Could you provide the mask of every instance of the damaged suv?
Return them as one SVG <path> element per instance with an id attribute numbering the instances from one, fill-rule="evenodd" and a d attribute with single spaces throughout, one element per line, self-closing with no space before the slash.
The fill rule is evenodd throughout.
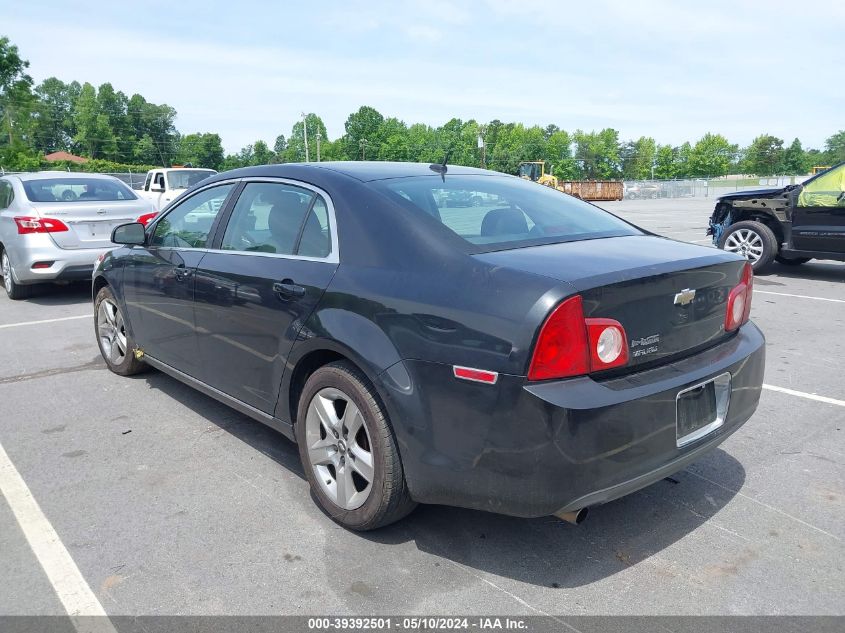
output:
<path id="1" fill-rule="evenodd" d="M 813 176 L 801 185 L 791 185 L 781 188 L 737 192 L 720 197 L 710 219 L 707 234 L 713 236 L 713 243 L 719 248 L 740 254 L 748 259 L 757 273 L 763 271 L 775 260 L 782 264 L 797 265 L 813 259 L 845 260 L 845 162 Z"/>

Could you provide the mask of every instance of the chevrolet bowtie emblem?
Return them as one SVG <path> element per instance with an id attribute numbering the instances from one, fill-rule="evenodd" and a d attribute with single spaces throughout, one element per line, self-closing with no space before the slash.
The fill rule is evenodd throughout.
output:
<path id="1" fill-rule="evenodd" d="M 696 293 L 696 289 L 685 289 L 678 293 L 674 297 L 674 304 L 684 306 L 690 304 L 694 300 Z"/>

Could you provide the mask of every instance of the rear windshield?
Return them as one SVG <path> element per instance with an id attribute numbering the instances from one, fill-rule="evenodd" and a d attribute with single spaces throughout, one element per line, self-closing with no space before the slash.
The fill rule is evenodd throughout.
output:
<path id="1" fill-rule="evenodd" d="M 119 181 L 80 177 L 63 177 L 59 178 L 28 180 L 22 183 L 27 197 L 31 202 L 69 202 L 135 200 L 136 196 L 128 187 Z"/>
<path id="2" fill-rule="evenodd" d="M 177 171 L 171 171 L 167 172 L 167 176 L 168 184 L 170 189 L 186 189 L 213 175 L 216 172 L 203 170 L 198 170 L 180 169 Z"/>
<path id="3" fill-rule="evenodd" d="M 447 176 L 441 180 L 440 176 L 388 179 L 374 184 L 398 203 L 414 212 L 430 216 L 471 245 L 476 252 L 567 241 L 642 234 L 635 227 L 596 207 L 554 189 L 518 178 L 505 176 Z"/>

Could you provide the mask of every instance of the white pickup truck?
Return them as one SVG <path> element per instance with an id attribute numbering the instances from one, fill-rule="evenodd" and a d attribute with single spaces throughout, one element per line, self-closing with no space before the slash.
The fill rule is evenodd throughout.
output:
<path id="1" fill-rule="evenodd" d="M 208 169 L 175 167 L 156 169 L 148 171 L 142 190 L 138 192 L 140 196 L 151 201 L 156 212 L 160 211 L 185 190 L 203 180 L 217 173 L 214 169 Z"/>

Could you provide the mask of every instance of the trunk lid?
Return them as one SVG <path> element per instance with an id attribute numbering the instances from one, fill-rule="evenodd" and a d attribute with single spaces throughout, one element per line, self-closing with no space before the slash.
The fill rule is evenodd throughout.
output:
<path id="1" fill-rule="evenodd" d="M 630 236 L 579 241 L 480 254 L 475 257 L 490 264 L 547 276 L 567 283 L 582 296 L 585 316 L 615 319 L 623 325 L 628 339 L 629 362 L 626 369 L 662 363 L 712 345 L 728 335 L 724 330 L 728 294 L 740 281 L 745 260 L 723 251 L 652 236 Z"/>
<path id="2" fill-rule="evenodd" d="M 140 199 L 134 200 L 92 201 L 75 200 L 66 202 L 43 202 L 33 203 L 36 213 L 41 217 L 58 219 L 68 226 L 69 231 L 55 232 L 49 234 L 58 247 L 65 249 L 105 248 L 114 246 L 110 239 L 112 231 L 118 225 L 134 221 L 140 216 L 153 210 L 149 201 Z"/>

